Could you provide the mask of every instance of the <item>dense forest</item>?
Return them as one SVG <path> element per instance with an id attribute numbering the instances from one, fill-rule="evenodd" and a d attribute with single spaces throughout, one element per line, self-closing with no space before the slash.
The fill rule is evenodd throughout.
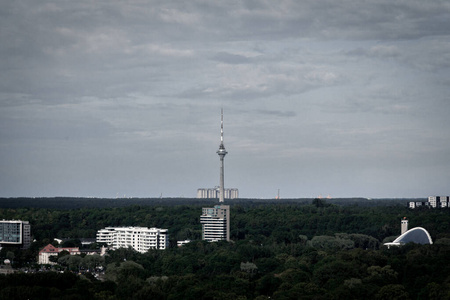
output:
<path id="1" fill-rule="evenodd" d="M 144 254 L 128 249 L 111 251 L 104 258 L 59 256 L 56 272 L 20 273 L 0 276 L 0 299 L 248 299 L 450 299 L 450 209 L 407 209 L 405 199 L 368 200 L 364 199 L 293 199 L 282 201 L 250 199 L 228 201 L 231 207 L 231 242 L 208 243 L 201 240 L 201 227 L 199 221 L 202 207 L 216 205 L 215 200 L 183 199 L 94 199 L 61 198 L 25 199 L 0 199 L 0 215 L 2 219 L 18 219 L 30 221 L 35 241 L 27 251 L 4 247 L 0 252 L 1 259 L 10 258 L 16 268 L 29 268 L 36 259 L 38 250 L 56 238 L 68 238 L 68 243 L 79 244 L 79 238 L 94 238 L 97 230 L 109 226 L 138 226 L 168 228 L 172 247 L 163 251 L 152 250 Z M 435 243 L 431 245 L 418 245 L 412 244 L 388 249 L 381 244 L 400 235 L 400 219 L 407 217 L 411 228 L 420 226 L 426 228 Z M 100 266 L 106 271 L 100 280 L 86 271 L 81 275 L 73 274 L 94 268 Z M 193 242 L 176 248 L 176 241 L 187 239 Z"/>

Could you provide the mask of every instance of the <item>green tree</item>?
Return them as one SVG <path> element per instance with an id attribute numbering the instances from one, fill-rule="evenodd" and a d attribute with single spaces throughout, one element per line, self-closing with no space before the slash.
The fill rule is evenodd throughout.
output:
<path id="1" fill-rule="evenodd" d="M 6 259 L 10 260 L 11 263 L 13 263 L 15 258 L 15 256 L 14 252 L 10 251 L 9 250 L 6 254 Z"/>

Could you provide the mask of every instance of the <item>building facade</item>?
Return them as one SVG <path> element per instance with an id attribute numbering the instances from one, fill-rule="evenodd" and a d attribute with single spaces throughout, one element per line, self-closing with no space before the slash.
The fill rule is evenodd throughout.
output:
<path id="1" fill-rule="evenodd" d="M 202 225 L 202 239 L 208 241 L 230 240 L 230 207 L 227 205 L 217 205 L 212 208 L 202 208 L 202 214 L 200 217 L 200 222 Z"/>
<path id="2" fill-rule="evenodd" d="M 43 248 L 43 249 L 39 251 L 38 264 L 57 264 L 54 262 L 50 261 L 50 257 L 55 256 L 57 256 L 60 252 L 65 251 L 66 251 L 71 255 L 80 255 L 81 253 L 78 247 L 62 248 L 52 246 L 54 245 L 49 244 L 48 245 Z"/>
<path id="3" fill-rule="evenodd" d="M 168 229 L 151 228 L 143 227 L 107 227 L 98 231 L 96 239 L 97 243 L 105 243 L 113 249 L 126 248 L 131 247 L 135 250 L 141 253 L 145 253 L 150 249 L 159 249 L 163 250 L 167 248 L 169 240 L 168 235 Z"/>
<path id="4" fill-rule="evenodd" d="M 422 207 L 443 208 L 450 208 L 450 197 L 448 196 L 429 196 L 427 202 L 413 201 L 408 202 L 408 207 L 413 209 L 415 208 Z"/>
<path id="5" fill-rule="evenodd" d="M 220 190 L 219 186 L 214 188 L 199 188 L 197 191 L 197 198 L 202 199 L 215 199 L 220 197 Z M 231 188 L 227 189 L 224 189 L 224 198 L 227 199 L 235 199 L 239 198 L 239 192 L 237 188 Z"/>
<path id="6" fill-rule="evenodd" d="M 415 201 L 411 201 L 409 202 L 408 203 L 408 207 L 414 209 L 414 208 L 425 207 L 429 207 L 429 202 Z"/>
<path id="7" fill-rule="evenodd" d="M 28 221 L 14 220 L 2 220 L 0 223 L 0 245 L 4 246 L 6 245 L 15 246 L 19 246 L 25 249 L 29 247 L 31 243 L 31 227 Z"/>
<path id="8" fill-rule="evenodd" d="M 428 199 L 429 205 L 434 208 L 448 208 L 449 206 L 449 196 L 429 196 Z"/>

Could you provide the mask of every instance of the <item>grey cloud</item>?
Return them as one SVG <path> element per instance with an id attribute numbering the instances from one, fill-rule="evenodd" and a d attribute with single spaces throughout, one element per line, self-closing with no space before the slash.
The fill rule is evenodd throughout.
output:
<path id="1" fill-rule="evenodd" d="M 444 154 L 449 152 L 449 131 L 444 128 L 450 109 L 448 99 L 450 17 L 450 5 L 445 1 L 389 0 L 349 1 L 214 1 L 142 0 L 120 1 L 0 1 L 0 142 L 2 178 L 9 178 L 7 173 L 15 174 L 9 182 L 0 181 L 0 190 L 6 195 L 54 195 L 55 191 L 93 191 L 102 196 L 117 185 L 131 186 L 135 196 L 148 196 L 150 191 L 172 196 L 193 195 L 198 186 L 214 185 L 215 169 L 220 107 L 225 109 L 227 149 L 229 153 L 227 177 L 239 184 L 243 196 L 267 196 L 275 183 L 269 169 L 279 168 L 280 180 L 286 182 L 285 193 L 293 197 L 315 195 L 323 184 L 334 194 L 354 196 L 354 187 L 335 183 L 333 172 L 350 177 L 357 172 L 369 175 L 354 183 L 365 187 L 356 190 L 369 196 L 410 196 L 409 182 L 401 174 L 417 174 L 417 181 L 426 185 L 444 178 L 449 166 Z M 387 189 L 372 189 L 363 182 L 375 178 Z M 423 172 L 426 163 L 442 166 L 433 172 Z M 35 181 L 39 172 L 45 172 L 49 182 Z M 398 178 L 394 187 L 384 177 Z M 428 153 L 436 154 L 432 160 L 421 159 Z M 69 179 L 60 166 L 73 171 Z M 186 176 L 195 167 L 200 175 Z M 94 178 L 101 178 L 102 184 L 92 184 Z M 132 181 L 125 174 L 139 174 Z M 321 171 L 327 165 L 333 166 L 334 170 Z M 186 151 L 190 153 L 190 161 L 185 160 Z M 262 192 L 260 182 L 268 183 Z M 26 172 L 31 164 L 35 172 Z M 235 178 L 253 178 L 241 182 Z M 444 191 L 444 184 L 435 184 Z"/>
<path id="2" fill-rule="evenodd" d="M 15 139 L 48 140 L 79 140 L 99 138 L 103 138 L 109 135 L 113 132 L 112 128 L 108 124 L 94 120 L 88 120 L 84 119 L 76 120 L 61 120 L 36 118 L 32 119 L 28 118 L 10 118 L 3 116 L 0 123 L 0 137 L 3 139 Z"/>
<path id="3" fill-rule="evenodd" d="M 346 54 L 351 56 L 355 55 L 359 56 L 361 55 L 371 57 L 389 58 L 393 57 L 397 57 L 401 55 L 402 53 L 398 47 L 397 46 L 387 45 L 379 45 L 371 47 L 369 49 L 361 48 L 353 49 L 347 52 Z"/>
<path id="4" fill-rule="evenodd" d="M 233 64 L 242 64 L 250 62 L 250 60 L 248 57 L 241 55 L 228 53 L 226 52 L 220 52 L 213 56 L 213 59 L 224 63 Z"/>
<path id="5" fill-rule="evenodd" d="M 280 117 L 295 117 L 296 115 L 297 114 L 293 111 L 287 111 L 269 110 L 264 110 L 258 109 L 257 108 L 256 113 L 264 115 L 268 115 Z"/>
<path id="6" fill-rule="evenodd" d="M 365 99 L 352 99 L 341 102 L 334 106 L 327 105 L 324 109 L 324 111 L 329 111 L 351 114 L 371 113 L 372 114 L 411 114 L 413 111 L 411 107 L 407 104 L 401 103 L 397 103 L 391 99 L 387 100 L 378 98 L 374 100 L 374 99 L 367 98 Z"/>

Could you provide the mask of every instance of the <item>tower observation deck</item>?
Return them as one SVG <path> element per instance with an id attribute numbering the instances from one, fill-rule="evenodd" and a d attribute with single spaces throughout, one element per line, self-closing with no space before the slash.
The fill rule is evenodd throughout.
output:
<path id="1" fill-rule="evenodd" d="M 223 141 L 223 109 L 221 109 L 221 138 L 220 142 L 219 149 L 217 152 L 220 158 L 220 176 L 219 197 L 219 202 L 224 202 L 224 158 L 227 153 L 228 153 L 225 149 L 225 147 Z"/>

